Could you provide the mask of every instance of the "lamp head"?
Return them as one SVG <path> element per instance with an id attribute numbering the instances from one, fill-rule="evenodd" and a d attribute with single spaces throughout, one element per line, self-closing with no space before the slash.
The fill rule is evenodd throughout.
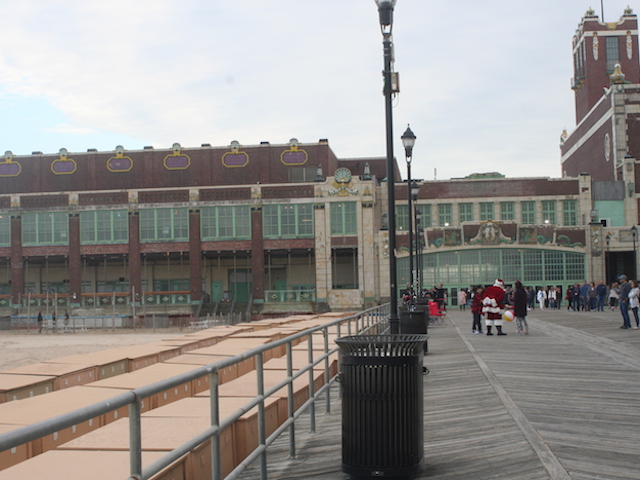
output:
<path id="1" fill-rule="evenodd" d="M 397 0 L 374 0 L 378 8 L 381 30 L 383 34 L 391 34 L 393 23 L 393 11 Z"/>
<path id="2" fill-rule="evenodd" d="M 416 182 L 412 182 L 411 185 L 411 191 L 412 199 L 417 199 L 419 193 L 420 187 L 418 183 Z"/>
<path id="3" fill-rule="evenodd" d="M 408 125 L 406 130 L 401 137 L 402 142 L 405 149 L 405 154 L 407 158 L 412 158 L 412 151 L 415 143 L 416 137 L 414 133 L 413 133 Z"/>

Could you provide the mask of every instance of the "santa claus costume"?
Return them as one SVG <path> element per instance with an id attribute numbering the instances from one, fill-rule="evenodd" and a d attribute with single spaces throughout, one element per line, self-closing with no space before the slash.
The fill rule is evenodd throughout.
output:
<path id="1" fill-rule="evenodd" d="M 493 335 L 492 330 L 492 326 L 496 325 L 497 335 L 507 335 L 502 330 L 503 321 L 502 318 L 502 310 L 504 307 L 504 299 L 505 295 L 504 284 L 501 279 L 496 279 L 493 286 L 489 287 L 485 290 L 482 302 L 483 304 L 483 313 L 486 314 L 486 318 L 485 322 L 487 330 L 487 335 Z"/>

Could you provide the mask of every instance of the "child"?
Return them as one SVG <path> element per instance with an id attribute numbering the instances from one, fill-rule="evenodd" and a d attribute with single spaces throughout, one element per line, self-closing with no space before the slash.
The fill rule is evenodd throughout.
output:
<path id="1" fill-rule="evenodd" d="M 473 317 L 473 334 L 479 334 L 483 333 L 481 320 L 483 304 L 482 305 L 482 300 L 484 289 L 482 286 L 479 286 L 474 293 L 472 298 L 471 309 Z"/>

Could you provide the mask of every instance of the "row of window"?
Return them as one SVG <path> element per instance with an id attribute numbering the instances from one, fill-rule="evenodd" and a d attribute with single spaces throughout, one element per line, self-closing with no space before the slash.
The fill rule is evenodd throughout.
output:
<path id="1" fill-rule="evenodd" d="M 314 238 L 314 204 L 281 204 L 263 206 L 263 226 L 264 238 Z M 251 239 L 251 210 L 250 205 L 201 207 L 200 212 L 201 239 L 205 241 L 243 239 Z M 189 241 L 189 210 L 185 208 L 156 209 L 143 209 L 139 211 L 140 241 L 146 243 Z M 80 244 L 122 244 L 129 242 L 129 223 L 127 210 L 80 211 Z M 69 217 L 67 212 L 39 212 L 22 214 L 22 242 L 23 246 L 48 245 L 69 245 Z M 358 231 L 357 224 L 357 202 L 330 203 L 331 235 L 356 235 Z M 11 246 L 10 215 L 0 215 L 0 246 Z"/>
<path id="2" fill-rule="evenodd" d="M 561 206 L 561 225 L 568 226 L 577 226 L 577 200 L 542 200 L 539 209 L 536 201 L 519 201 L 519 212 L 516 211 L 516 202 L 480 202 L 477 209 L 478 219 L 474 213 L 474 203 L 416 204 L 416 219 L 421 228 L 436 226 L 448 226 L 465 222 L 494 220 L 507 221 L 518 221 L 523 225 L 548 224 L 558 224 L 557 207 Z M 312 204 L 281 204 L 263 206 L 263 238 L 314 238 L 314 212 Z M 251 211 L 249 205 L 201 207 L 200 211 L 201 237 L 204 241 L 251 238 Z M 140 209 L 140 242 L 149 243 L 189 240 L 189 213 L 188 208 Z M 129 242 L 128 210 L 80 211 L 80 244 L 120 244 Z M 67 245 L 69 232 L 68 212 L 40 212 L 22 214 L 22 244 L 26 246 L 41 245 Z M 358 235 L 357 202 L 336 202 L 330 204 L 330 221 L 331 235 Z M 0 215 L 0 246 L 10 246 L 11 235 L 10 215 Z M 406 230 L 408 226 L 408 205 L 397 205 L 397 230 Z"/>
<path id="3" fill-rule="evenodd" d="M 509 284 L 519 280 L 529 285 L 553 283 L 571 284 L 582 281 L 586 273 L 585 254 L 536 249 L 478 249 L 455 252 L 440 252 L 423 255 L 421 275 L 425 286 L 437 285 L 441 283 L 451 286 L 457 285 L 461 287 L 478 284 L 490 284 L 499 277 Z M 408 278 L 408 259 L 404 258 L 398 260 L 398 270 Z"/>
<path id="4" fill-rule="evenodd" d="M 549 224 L 553 225 L 558 224 L 557 209 L 559 203 L 561 207 L 561 218 L 563 226 L 578 226 L 577 203 L 575 199 L 559 201 L 553 200 L 544 200 L 540 202 L 541 219 L 539 218 L 536 201 L 525 201 L 519 202 L 520 210 L 519 220 L 516 213 L 516 202 L 509 201 L 496 203 L 492 202 L 482 202 L 478 203 L 479 217 L 474 216 L 474 203 L 457 203 L 457 223 L 494 220 L 499 221 L 518 221 L 524 225 Z M 434 226 L 448 226 L 456 224 L 454 216 L 454 203 L 435 204 L 432 212 L 432 204 L 416 204 L 416 215 L 419 225 L 424 228 Z M 400 205 L 396 207 L 397 217 L 397 228 L 405 231 L 408 227 L 408 205 Z"/>

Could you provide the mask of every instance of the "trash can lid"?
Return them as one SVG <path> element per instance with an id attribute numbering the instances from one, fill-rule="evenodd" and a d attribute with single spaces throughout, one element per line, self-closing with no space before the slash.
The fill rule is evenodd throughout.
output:
<path id="1" fill-rule="evenodd" d="M 399 357 L 411 356 L 423 351 L 428 335 L 424 334 L 389 334 L 387 335 L 364 335 L 344 337 L 334 340 L 339 346 L 342 354 L 348 354 L 352 356 Z"/>

